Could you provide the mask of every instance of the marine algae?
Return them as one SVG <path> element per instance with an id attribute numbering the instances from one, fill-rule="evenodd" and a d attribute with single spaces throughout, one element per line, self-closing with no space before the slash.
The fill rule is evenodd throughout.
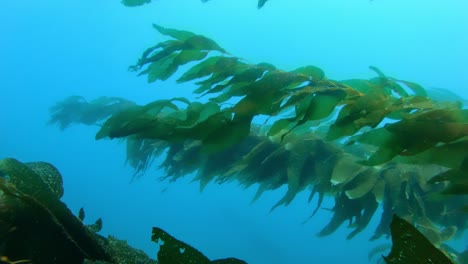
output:
<path id="1" fill-rule="evenodd" d="M 458 102 L 441 102 L 430 99 L 424 88 L 416 83 L 387 76 L 375 66 L 370 67 L 378 76 L 368 80 L 354 79 L 339 81 L 328 79 L 323 71 L 315 66 L 306 66 L 290 71 L 281 70 L 268 63 L 252 64 L 230 54 L 209 38 L 189 32 L 153 25 L 158 32 L 172 38 L 147 49 L 131 69 L 147 76 L 149 82 L 166 80 L 176 72 L 183 71 L 178 83 L 195 82 L 194 93 L 208 98 L 207 104 L 180 98 L 155 101 L 143 106 L 127 102 L 125 109 L 110 109 L 104 104 L 99 105 L 107 117 L 96 138 L 127 138 L 127 161 L 142 174 L 157 156 L 166 155 L 161 167 L 166 171 L 165 179 L 174 180 L 194 172 L 201 189 L 209 182 L 223 183 L 234 180 L 244 187 L 259 184 L 256 199 L 265 191 L 287 186 L 288 190 L 284 197 L 273 206 L 288 205 L 298 193 L 310 188 L 310 201 L 316 194 L 320 197 L 312 215 L 319 209 L 325 196 L 333 197 L 335 201 L 330 222 L 318 234 L 328 236 L 349 220 L 352 230 L 347 238 L 352 238 L 367 227 L 380 204 L 384 209 L 372 239 L 390 235 L 390 224 L 395 213 L 408 220 L 439 245 L 455 234 L 467 229 L 468 221 L 466 211 L 468 186 L 466 181 L 467 165 L 468 111 Z M 63 114 L 77 109 L 73 100 L 67 99 L 54 107 L 52 123 L 67 124 L 79 121 L 81 112 L 85 112 L 86 104 L 72 115 Z M 265 124 L 253 123 L 254 117 L 267 116 Z M 188 62 L 195 62 L 192 67 L 180 67 Z M 94 121 L 105 119 L 101 114 Z"/>

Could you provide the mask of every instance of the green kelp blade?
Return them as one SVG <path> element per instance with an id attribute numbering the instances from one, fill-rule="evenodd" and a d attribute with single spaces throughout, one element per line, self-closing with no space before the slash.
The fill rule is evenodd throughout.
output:
<path id="1" fill-rule="evenodd" d="M 367 126 L 373 128 L 375 127 L 392 111 L 390 107 L 394 100 L 381 92 L 376 92 L 374 93 L 370 93 L 359 97 L 351 101 L 351 100 L 339 111 L 338 116 L 333 124 L 331 125 L 327 135 L 327 139 L 334 140 L 345 136 L 349 136 L 354 134 L 362 128 Z"/>
<path id="2" fill-rule="evenodd" d="M 179 40 L 184 41 L 194 36 L 196 36 L 196 34 L 188 31 L 168 28 L 163 27 L 156 24 L 153 24 L 153 27 L 160 33 L 164 35 L 169 36 L 175 39 Z"/>
<path id="3" fill-rule="evenodd" d="M 367 160 L 359 163 L 363 164 L 370 166 L 378 165 L 390 161 L 404 150 L 403 146 L 406 139 L 401 137 L 390 132 L 384 128 L 377 128 L 364 133 L 358 136 L 357 140 L 358 142 L 375 146 L 379 146 L 378 147 L 377 151 L 372 154 Z"/>
<path id="4" fill-rule="evenodd" d="M 151 124 L 150 125 L 151 118 L 144 118 L 134 115 L 135 118 L 124 118 L 124 115 L 114 115 L 108 119 L 100 130 L 96 133 L 95 138 L 97 140 L 104 139 L 102 138 L 109 137 L 110 139 L 117 138 L 121 138 L 125 137 L 142 132 L 143 131 L 150 128 Z M 123 122 L 117 122 L 121 120 Z"/>
<path id="5" fill-rule="evenodd" d="M 337 89 L 329 89 L 327 90 L 321 90 L 316 92 L 302 100 L 306 104 L 299 103 L 296 108 L 296 117 L 302 116 L 302 120 L 299 120 L 298 125 L 304 124 L 306 120 L 317 120 L 322 119 L 330 115 L 335 109 L 338 103 L 345 99 L 347 93 L 343 90 Z M 302 109 L 298 108 L 302 105 Z"/>
<path id="6" fill-rule="evenodd" d="M 300 67 L 290 72 L 295 73 L 306 75 L 314 80 L 321 80 L 325 78 L 325 74 L 323 70 L 315 66 L 309 65 L 308 66 Z"/>
<path id="7" fill-rule="evenodd" d="M 209 53 L 205 51 L 195 50 L 184 50 L 180 52 L 174 60 L 174 63 L 178 66 L 180 66 L 186 64 L 190 62 L 204 59 L 207 55 Z"/>
<path id="8" fill-rule="evenodd" d="M 208 51 L 218 51 L 222 53 L 228 53 L 227 51 L 220 46 L 213 40 L 204 36 L 200 35 L 196 35 L 194 36 L 189 38 L 185 40 L 184 45 L 185 45 L 187 49 L 201 50 Z"/>
<path id="9" fill-rule="evenodd" d="M 247 89 L 268 70 L 265 66 L 245 64 L 241 62 L 232 65 L 230 69 L 226 68 L 221 72 L 213 75 L 207 79 L 197 83 L 200 87 L 195 90 L 195 93 L 199 93 L 203 92 L 202 97 L 210 93 L 214 93 L 223 92 L 215 98 L 210 98 L 210 100 L 220 103 L 224 102 L 234 96 L 241 96 L 247 93 L 246 89 Z"/>
<path id="10" fill-rule="evenodd" d="M 387 262 L 385 263 L 405 264 L 409 263 L 416 264 L 430 263 L 447 264 L 453 263 L 448 257 L 433 245 L 431 243 L 427 238 L 408 222 L 394 214 L 390 227 L 393 245 L 390 254 L 383 259 Z"/>
<path id="11" fill-rule="evenodd" d="M 352 89 L 362 93 L 367 94 L 374 90 L 378 88 L 378 86 L 372 82 L 368 80 L 356 79 L 350 79 L 346 80 L 342 80 L 341 83 L 346 85 L 352 88 Z"/>
<path id="12" fill-rule="evenodd" d="M 147 49 L 138 60 L 136 64 L 129 67 L 129 71 L 139 71 L 145 65 L 152 62 L 156 62 L 163 59 L 172 54 L 176 52 L 184 49 L 184 46 L 182 42 L 177 40 L 167 40 L 169 41 L 162 42 L 152 47 Z M 138 74 L 138 76 L 145 74 L 147 74 L 148 70 L 149 69 L 145 69 Z"/>
<path id="13" fill-rule="evenodd" d="M 106 137 L 113 138 L 117 138 L 126 137 L 131 135 L 149 131 L 155 126 L 159 124 L 163 124 L 163 122 L 156 122 L 159 114 L 165 110 L 170 109 L 176 111 L 180 110 L 174 102 L 175 101 L 190 104 L 188 100 L 182 97 L 179 97 L 171 99 L 157 100 L 149 103 L 143 106 L 135 106 L 116 113 L 107 119 L 95 136 L 96 140 L 98 140 Z"/>
<path id="14" fill-rule="evenodd" d="M 362 200 L 362 207 L 358 209 L 361 213 L 361 214 L 357 216 L 355 222 L 349 225 L 353 227 L 354 227 L 354 229 L 351 233 L 347 234 L 349 235 L 345 238 L 349 240 L 353 238 L 367 227 L 369 223 L 376 211 L 379 205 L 372 194 L 369 194 L 362 198 L 359 199 Z"/>
<path id="15" fill-rule="evenodd" d="M 241 116 L 234 119 L 225 123 L 213 130 L 211 132 L 203 141 L 204 146 L 204 150 L 209 153 L 222 151 L 239 143 L 249 135 L 252 116 Z"/>
<path id="16" fill-rule="evenodd" d="M 402 98 L 396 105 L 393 105 L 395 111 L 388 114 L 386 117 L 387 118 L 395 120 L 402 120 L 407 118 L 411 118 L 411 115 L 414 114 L 414 111 L 423 111 L 423 109 L 429 109 L 437 107 L 434 102 L 427 97 L 416 95 L 414 96 L 410 96 L 406 98 Z"/>
<path id="17" fill-rule="evenodd" d="M 468 149 L 468 137 L 448 144 L 439 145 L 432 148 L 424 152 L 411 156 L 400 157 L 404 163 L 421 164 L 437 164 L 446 167 L 455 169 L 460 167 L 460 164 L 462 164 Z M 450 173 L 454 173 L 454 171 Z"/>
<path id="18" fill-rule="evenodd" d="M 157 80 L 165 81 L 166 80 L 170 77 L 177 71 L 178 65 L 174 63 L 174 61 L 178 54 L 174 53 L 171 54 L 161 59 L 151 63 L 146 70 L 141 73 L 142 74 L 147 74 L 147 79 L 148 83 L 151 83 L 156 81 Z"/>
<path id="19" fill-rule="evenodd" d="M 360 198 L 372 191 L 377 182 L 379 178 L 378 178 L 375 173 L 372 169 L 368 169 L 364 171 L 356 175 L 356 176 L 343 186 L 343 190 L 344 190 L 346 195 L 351 199 L 355 199 Z"/>
<path id="20" fill-rule="evenodd" d="M 212 102 L 208 102 L 204 104 L 199 106 L 196 110 L 198 111 L 198 119 L 193 123 L 198 123 L 202 122 L 206 120 L 211 116 L 216 114 L 220 112 L 221 109 L 220 108 L 218 104 Z"/>
<path id="21" fill-rule="evenodd" d="M 318 234 L 318 236 L 328 236 L 337 230 L 344 222 L 350 222 L 348 227 L 353 228 L 352 232 L 348 234 L 347 239 L 351 239 L 366 228 L 379 205 L 376 200 L 374 195 L 372 193 L 368 193 L 360 198 L 350 199 L 345 192 L 341 192 L 335 195 L 335 205 L 332 210 L 333 212 L 333 217 L 329 222 Z"/>
<path id="22" fill-rule="evenodd" d="M 330 179 L 331 183 L 335 185 L 338 184 L 345 184 L 364 171 L 366 168 L 362 166 L 357 163 L 358 159 L 356 157 L 349 154 L 345 154 L 334 164 Z"/>
<path id="23" fill-rule="evenodd" d="M 196 79 L 205 77 L 210 75 L 216 72 L 221 72 L 226 70 L 226 66 L 230 66 L 231 64 L 235 63 L 239 60 L 236 58 L 221 56 L 215 56 L 206 59 L 203 61 L 192 67 L 180 77 L 177 81 L 179 83 L 190 81 Z"/>
<path id="24" fill-rule="evenodd" d="M 123 5 L 130 7 L 140 6 L 148 3 L 151 3 L 151 0 L 123 0 L 121 1 Z"/>
<path id="25" fill-rule="evenodd" d="M 406 135 L 404 137 L 412 137 L 421 141 L 426 141 L 432 143 L 439 143 L 437 142 L 449 143 L 461 138 L 468 136 L 468 110 L 450 109 L 451 110 L 441 109 L 436 109 L 420 113 L 421 114 L 415 114 L 403 120 L 393 123 L 385 125 L 386 129 L 396 134 Z"/>
<path id="26" fill-rule="evenodd" d="M 373 79 L 374 81 L 375 82 L 382 86 L 384 86 L 389 92 L 388 88 L 389 89 L 393 91 L 401 97 L 408 97 L 409 95 L 403 87 L 399 84 L 397 83 L 400 82 L 404 83 L 411 89 L 416 89 L 412 91 L 416 91 L 421 92 L 421 94 L 424 94 L 424 89 L 422 89 L 422 93 L 420 87 L 420 86 L 414 83 L 410 83 L 406 84 L 405 81 L 396 80 L 396 79 L 389 77 L 386 76 L 381 70 L 374 66 L 369 66 L 369 68 L 375 72 L 376 72 L 379 77 Z"/>
<path id="27" fill-rule="evenodd" d="M 392 79 L 388 79 L 384 81 L 385 87 L 386 87 L 390 89 L 400 96 L 401 97 L 408 97 L 409 95 L 405 89 L 399 84 Z"/>
<path id="28" fill-rule="evenodd" d="M 307 155 L 300 155 L 305 153 L 304 152 L 292 153 L 289 156 L 288 166 L 286 172 L 288 180 L 287 184 L 288 188 L 287 193 L 270 209 L 272 210 L 281 205 L 287 206 L 292 202 L 296 195 L 298 193 L 306 188 L 309 183 L 304 176 L 303 169 L 306 165 L 307 162 L 310 162 Z"/>
<path id="29" fill-rule="evenodd" d="M 148 83 L 151 83 L 157 80 L 161 80 L 164 81 L 171 77 L 178 69 L 178 67 L 188 63 L 194 61 L 200 60 L 206 57 L 208 53 L 197 50 L 183 50 L 178 53 L 173 53 L 159 60 L 154 61 L 149 65 L 147 69 L 140 73 L 139 75 L 146 74 L 148 75 Z"/>
<path id="30" fill-rule="evenodd" d="M 280 119 L 274 122 L 271 126 L 267 133 L 268 136 L 273 136 L 279 133 L 289 127 L 290 127 L 290 125 L 295 123 L 295 118 L 283 118 L 285 119 Z"/>
<path id="31" fill-rule="evenodd" d="M 270 68 L 261 64 L 256 64 L 258 65 L 246 65 L 245 70 L 244 70 L 238 74 L 235 75 L 230 82 L 230 84 L 232 84 L 244 82 L 253 82 L 262 76 L 266 71 L 270 71 L 274 70 L 274 68 Z"/>
<path id="32" fill-rule="evenodd" d="M 416 83 L 402 80 L 397 80 L 395 81 L 400 82 L 404 84 L 410 89 L 417 95 L 426 97 L 427 95 L 427 93 L 425 89 L 420 85 Z"/>
<path id="33" fill-rule="evenodd" d="M 336 107 L 346 96 L 346 92 L 342 90 L 336 89 L 327 89 L 325 90 L 320 90 L 308 95 L 295 106 L 296 117 L 295 118 L 296 123 L 292 128 L 282 135 L 282 139 L 291 132 L 298 127 L 304 124 L 308 121 L 315 120 L 319 120 L 324 118 L 332 114 Z"/>
<path id="34" fill-rule="evenodd" d="M 369 66 L 369 69 L 373 71 L 381 78 L 382 78 L 386 79 L 387 77 L 380 69 L 374 66 Z"/>

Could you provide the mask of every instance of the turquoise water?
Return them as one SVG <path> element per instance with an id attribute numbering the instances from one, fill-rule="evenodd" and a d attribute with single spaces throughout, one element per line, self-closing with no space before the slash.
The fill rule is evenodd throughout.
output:
<path id="1" fill-rule="evenodd" d="M 182 96 L 193 99 L 191 84 L 176 85 L 173 80 L 148 84 L 144 78 L 127 71 L 145 49 L 162 39 L 150 25 L 155 22 L 163 26 L 188 30 L 211 37 L 230 52 L 253 63 L 266 61 L 288 71 L 309 64 L 321 67 L 331 79 L 366 78 L 375 76 L 367 67 L 374 64 L 390 76 L 417 82 L 426 87 L 442 87 L 467 98 L 468 26 L 468 5 L 464 1 L 340 0 L 270 0 L 263 9 L 257 10 L 255 0 L 213 0 L 204 4 L 197 0 L 163 0 L 138 8 L 126 8 L 117 1 L 57 1 L 4 1 L 0 8 L 0 108 L 1 118 L 0 157 L 14 157 L 22 161 L 49 161 L 63 173 L 65 185 L 64 200 L 75 213 L 84 206 L 89 223 L 102 216 L 104 224 L 102 234 L 113 234 L 154 256 L 158 247 L 150 242 L 151 226 L 158 226 L 202 251 L 211 259 L 233 256 L 253 264 L 272 263 L 366 263 L 369 249 L 382 243 L 367 241 L 373 231 L 373 225 L 351 241 L 344 240 L 348 232 L 344 227 L 330 237 L 318 238 L 314 235 L 326 224 L 332 214 L 325 209 L 305 224 L 315 205 L 306 203 L 308 193 L 301 194 L 289 207 L 281 207 L 270 213 L 270 208 L 284 193 L 285 189 L 267 193 L 254 204 L 250 204 L 256 189 L 243 190 L 234 183 L 220 186 L 211 183 L 201 194 L 196 183 L 190 183 L 190 178 L 171 184 L 157 180 L 164 173 L 154 168 L 139 180 L 132 180 L 133 170 L 125 165 L 125 145 L 116 141 L 94 141 L 95 128 L 76 126 L 61 133 L 56 127 L 46 126 L 49 106 L 69 95 L 81 95 L 91 99 L 101 95 L 121 96 L 142 104 L 155 99 Z M 329 201 L 324 207 L 332 208 L 333 203 Z"/>

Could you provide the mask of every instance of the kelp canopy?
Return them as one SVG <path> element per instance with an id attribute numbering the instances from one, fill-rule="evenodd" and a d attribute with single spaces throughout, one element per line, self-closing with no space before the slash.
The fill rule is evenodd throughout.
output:
<path id="1" fill-rule="evenodd" d="M 153 101 L 145 105 L 139 105 L 121 98 L 103 97 L 89 102 L 80 97 L 70 97 L 51 108 L 51 123 L 57 123 L 62 129 L 73 123 L 101 124 L 95 138 L 125 138 L 127 143 L 127 158 L 138 174 L 144 172 L 157 156 L 166 155 L 160 166 L 167 172 L 164 178 L 172 181 L 195 172 L 202 189 L 210 181 L 221 183 L 235 180 L 245 187 L 258 185 L 257 199 L 265 190 L 274 190 L 286 185 L 288 190 L 284 197 L 273 206 L 288 205 L 299 192 L 310 189 L 310 201 L 317 194 L 319 203 L 310 211 L 314 214 L 319 208 L 325 196 L 334 197 L 333 218 L 319 233 L 320 237 L 331 234 L 348 220 L 353 231 L 347 237 L 351 238 L 366 228 L 379 206 L 384 209 L 372 239 L 390 235 L 391 218 L 396 214 L 417 227 L 437 246 L 468 228 L 468 177 L 468 111 L 461 102 L 442 102 L 429 98 L 425 89 L 416 83 L 387 76 L 376 67 L 370 67 L 377 76 L 370 79 L 353 79 L 337 81 L 327 78 L 322 69 L 309 65 L 290 71 L 281 70 L 268 63 L 252 64 L 229 53 L 211 39 L 191 32 L 166 28 L 154 24 L 156 31 L 170 38 L 147 49 L 131 70 L 147 76 L 148 82 L 165 81 L 178 72 L 183 72 L 177 83 L 195 82 L 195 93 L 207 99 L 203 102 L 191 101 L 183 97 Z M 266 117 L 265 123 L 254 123 L 257 117 Z"/>

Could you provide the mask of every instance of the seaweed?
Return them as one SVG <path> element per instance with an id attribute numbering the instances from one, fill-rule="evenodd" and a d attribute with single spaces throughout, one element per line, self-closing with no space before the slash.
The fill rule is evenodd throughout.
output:
<path id="1" fill-rule="evenodd" d="M 100 125 L 100 122 L 106 119 L 112 114 L 130 107 L 135 103 L 123 98 L 115 97 L 100 97 L 88 102 L 82 96 L 71 96 L 55 105 L 49 109 L 51 117 L 48 123 L 51 124 L 57 124 L 62 131 L 72 124 L 76 123 L 90 125 Z"/>
<path id="2" fill-rule="evenodd" d="M 205 103 L 179 98 L 155 101 L 145 105 L 130 103 L 123 109 L 108 110 L 106 104 L 93 104 L 92 107 L 103 109 L 93 120 L 105 120 L 95 138 L 122 138 L 127 140 L 127 162 L 140 174 L 149 169 L 155 157 L 164 156 L 161 166 L 166 173 L 162 179 L 173 181 L 196 172 L 194 180 L 199 182 L 201 191 L 209 182 L 220 183 L 236 181 L 243 187 L 258 186 L 254 201 L 265 192 L 287 186 L 287 192 L 271 209 L 290 204 L 299 192 L 310 191 L 309 202 L 317 195 L 317 203 L 312 210 L 312 217 L 321 207 L 324 196 L 332 197 L 336 203 L 331 210 L 332 218 L 318 234 L 322 236 L 329 235 L 349 221 L 349 240 L 366 228 L 380 205 L 384 208 L 371 240 L 390 235 L 390 224 L 395 213 L 415 224 L 437 247 L 443 247 L 445 242 L 468 228 L 466 167 L 468 126 L 468 113 L 459 102 L 439 102 L 428 97 L 425 89 L 416 83 L 387 76 L 375 66 L 369 67 L 378 77 L 366 79 L 333 80 L 328 78 L 322 69 L 311 65 L 287 72 L 267 63 L 252 64 L 229 53 L 209 38 L 189 32 L 153 25 L 157 32 L 172 39 L 157 44 L 147 49 L 131 69 L 147 77 L 150 82 L 171 78 L 175 72 L 181 73 L 178 83 L 194 82 L 194 93 L 207 98 Z M 78 123 L 89 104 L 77 109 L 73 100 L 65 99 L 53 113 L 52 120 L 59 124 Z M 266 117 L 265 124 L 254 123 L 255 117 Z M 187 61 L 194 64 L 182 67 Z"/>
<path id="3" fill-rule="evenodd" d="M 143 5 L 149 3 L 151 3 L 151 0 L 121 0 L 122 4 L 129 7 L 133 7 Z"/>
<path id="4" fill-rule="evenodd" d="M 379 150 L 366 161 L 367 165 L 376 165 L 384 163 L 398 156 L 414 155 L 434 147 L 441 143 L 450 143 L 467 136 L 467 113 L 457 104 L 439 103 L 429 99 L 425 90 L 416 83 L 386 76 L 375 66 L 370 67 L 379 76 L 368 80 L 347 80 L 340 82 L 327 79 L 320 68 L 313 66 L 305 66 L 292 71 L 283 71 L 264 63 L 260 64 L 249 64 L 241 59 L 231 55 L 214 42 L 205 37 L 183 31 L 174 30 L 154 25 L 159 32 L 175 39 L 158 44 L 144 52 L 138 63 L 130 68 L 140 71 L 139 75 L 148 75 L 149 80 L 169 78 L 175 71 L 164 71 L 164 76 L 154 77 L 152 64 L 178 57 L 184 50 L 199 54 L 203 52 L 204 56 L 196 56 L 188 60 L 202 60 L 197 64 L 191 67 L 176 81 L 185 82 L 206 78 L 195 83 L 199 87 L 193 91 L 204 96 L 216 94 L 209 99 L 218 104 L 232 98 L 238 98 L 237 102 L 231 107 L 220 109 L 220 115 L 229 114 L 247 121 L 255 116 L 264 115 L 272 117 L 278 116 L 294 108 L 294 117 L 280 119 L 274 122 L 267 135 L 274 136 L 279 133 L 282 139 L 295 129 L 316 120 L 321 120 L 328 117 L 340 108 L 337 116 L 327 132 L 327 140 L 334 140 L 355 135 L 365 127 L 376 128 L 387 118 L 400 120 L 382 128 L 359 134 L 357 141 L 364 144 L 374 144 Z M 411 137 L 417 137 L 422 129 L 427 131 L 425 139 L 416 141 Z M 245 132 L 234 138 L 232 144 L 242 141 L 242 135 L 246 136 Z M 200 45 L 191 45 L 192 40 L 196 37 L 202 40 Z M 437 130 L 429 125 L 432 121 L 440 122 Z M 237 127 L 238 122 L 229 122 L 232 128 Z M 160 65 L 156 68 L 159 73 L 164 66 Z M 214 52 L 222 55 L 210 56 Z M 179 66 L 176 62 L 175 69 Z"/>
<path id="5" fill-rule="evenodd" d="M 430 263 L 449 264 L 453 262 L 448 256 L 432 245 L 430 241 L 414 227 L 409 223 L 396 215 L 394 215 L 391 225 L 392 241 L 393 245 L 390 254 L 384 257 L 386 263 Z"/>

